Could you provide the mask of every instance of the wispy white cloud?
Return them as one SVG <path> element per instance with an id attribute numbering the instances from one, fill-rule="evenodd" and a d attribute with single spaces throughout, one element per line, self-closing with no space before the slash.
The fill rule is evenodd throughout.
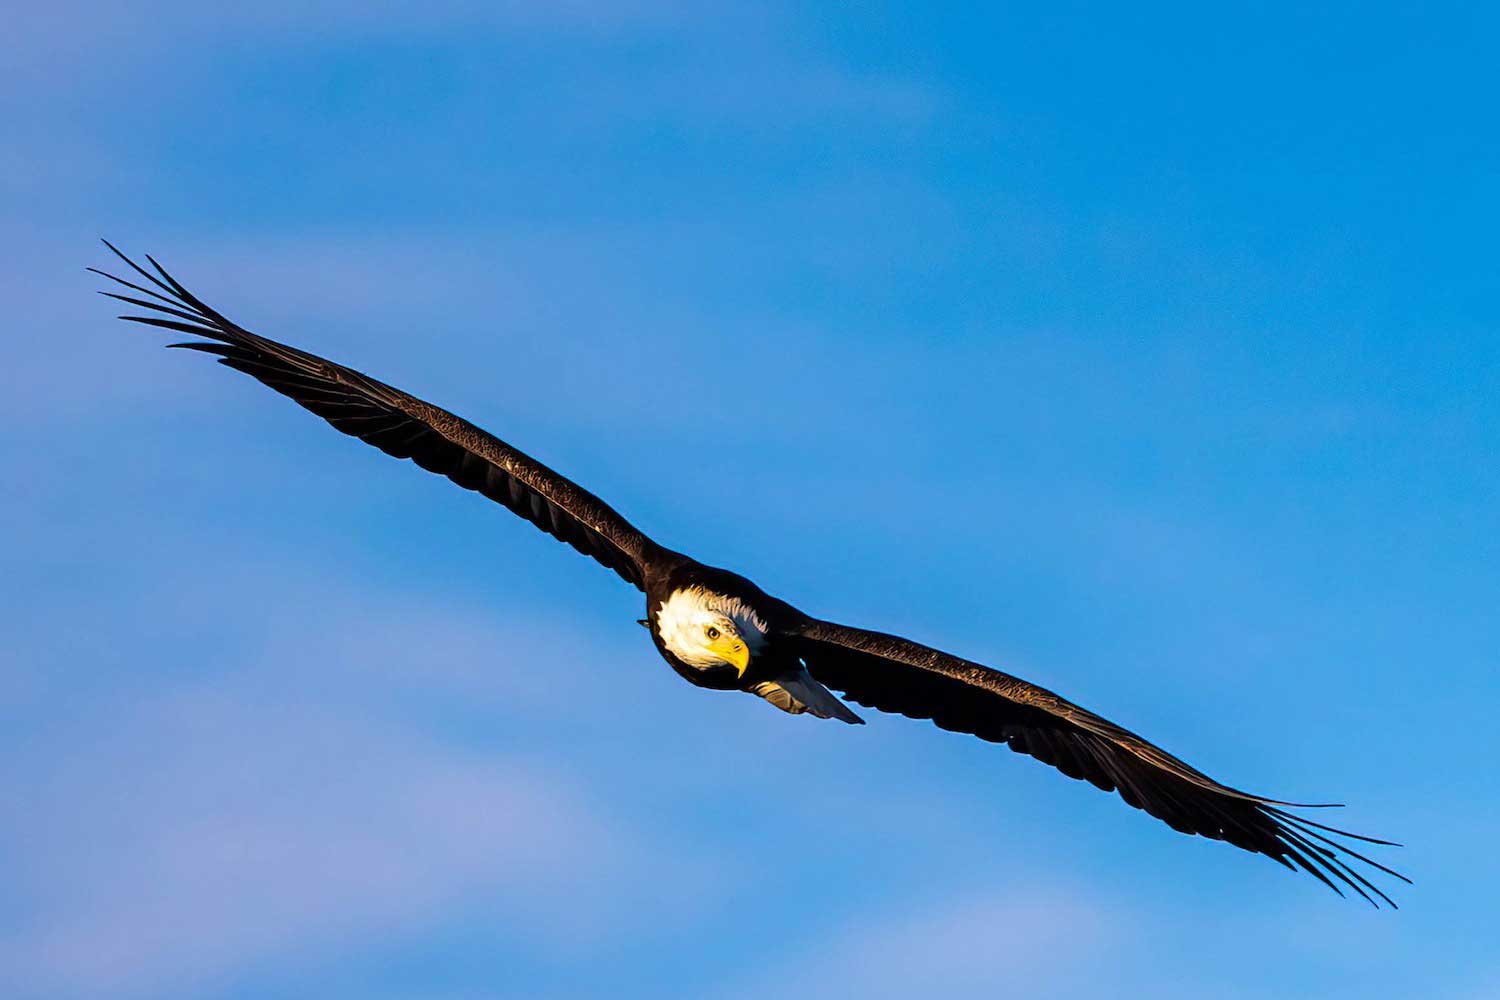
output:
<path id="1" fill-rule="evenodd" d="M 275 603 L 245 620 L 224 620 L 218 645 L 163 636 L 158 656 L 167 661 L 197 655 L 197 669 L 120 675 L 109 685 L 76 689 L 77 702 L 4 756 L 18 780 L 0 817 L 0 851 L 15 860 L 2 877 L 8 934 L 0 953 L 0 974 L 20 995 L 60 996 L 192 994 L 274 962 L 324 958 L 373 939 L 401 939 L 475 906 L 497 916 L 509 941 L 567 961 L 587 959 L 589 942 L 627 939 L 658 909 L 692 915 L 721 876 L 694 846 L 616 810 L 596 786 L 610 776 L 580 773 L 565 755 L 525 745 L 526 719 L 563 720 L 560 729 L 621 710 L 556 679 L 571 657 L 594 657 L 578 638 L 542 657 L 548 624 L 493 623 L 466 609 L 385 596 L 346 577 L 328 594 Z M 125 619 L 180 616 L 195 600 L 182 593 L 180 609 L 158 595 L 120 596 L 120 615 L 92 623 L 99 634 L 120 633 Z M 48 691 L 69 643 L 22 643 L 15 673 Z M 256 582 L 232 572 L 219 581 L 215 601 L 246 606 L 256 588 L 296 589 L 284 571 Z M 498 732 L 519 728 L 521 738 L 477 741 L 446 724 L 463 706 Z M 292 603 L 318 612 L 286 619 Z"/>
<path id="2" fill-rule="evenodd" d="M 520 0 L 402 0 L 374 5 L 337 0 L 310 0 L 304 3 L 274 3 L 217 8 L 166 0 L 152 4 L 124 7 L 66 0 L 62 3 L 21 9 L 8 21 L 6 48 L 21 57 L 30 51 L 39 66 L 42 45 L 66 62 L 95 50 L 129 51 L 183 47 L 212 37 L 222 40 L 277 37 L 306 38 L 332 33 L 347 37 L 485 30 L 565 30 L 577 32 L 615 32 L 668 26 L 696 20 L 703 7 L 647 0 L 561 0 L 549 4 Z"/>
<path id="3" fill-rule="evenodd" d="M 8 982 L 48 995 L 149 994 L 192 987 L 245 970 L 273 956 L 327 952 L 362 934 L 410 932 L 455 909 L 483 900 L 510 918 L 516 934 L 542 948 L 569 948 L 599 924 L 613 925 L 640 890 L 612 878 L 612 895 L 586 891 L 611 870 L 672 870 L 687 893 L 692 873 L 664 857 L 642 865 L 651 849 L 618 822 L 602 816 L 575 780 L 526 758 L 471 754 L 437 741 L 333 712 L 246 701 L 242 690 L 234 695 L 185 694 L 129 708 L 123 725 L 102 727 L 33 774 L 19 829 L 10 831 L 8 855 L 28 859 L 7 893 L 20 912 L 0 957 Z"/>
<path id="4" fill-rule="evenodd" d="M 876 1000 L 931 996 L 971 996 L 1026 993 L 1049 996 L 1072 995 L 1069 988 L 1091 982 L 1131 935 L 1100 900 L 1086 893 L 1060 888 L 1017 888 L 1002 895 L 969 895 L 851 919 L 822 940 L 770 940 L 757 953 L 758 970 L 749 982 L 736 985 L 722 994 L 725 998 L 858 997 Z"/>

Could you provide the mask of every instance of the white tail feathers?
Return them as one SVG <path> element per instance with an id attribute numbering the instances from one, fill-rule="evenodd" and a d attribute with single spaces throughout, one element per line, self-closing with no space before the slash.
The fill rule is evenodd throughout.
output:
<path id="1" fill-rule="evenodd" d="M 863 720 L 849 709 L 842 701 L 812 677 L 802 665 L 798 663 L 797 668 L 768 681 L 764 681 L 747 688 L 748 692 L 763 698 L 776 707 L 791 714 L 809 713 L 820 718 L 832 718 L 851 724 L 863 724 Z"/>

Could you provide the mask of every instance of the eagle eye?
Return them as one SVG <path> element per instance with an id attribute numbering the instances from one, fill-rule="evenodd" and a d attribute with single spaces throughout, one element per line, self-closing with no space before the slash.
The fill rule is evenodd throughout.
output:
<path id="1" fill-rule="evenodd" d="M 705 628 L 705 636 L 711 641 L 719 639 L 721 634 L 719 629 L 717 627 L 710 625 Z"/>

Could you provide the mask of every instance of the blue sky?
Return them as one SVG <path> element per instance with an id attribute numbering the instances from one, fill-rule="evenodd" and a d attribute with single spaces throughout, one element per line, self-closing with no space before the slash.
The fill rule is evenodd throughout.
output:
<path id="1" fill-rule="evenodd" d="M 0 976 L 18 997 L 773 997 L 836 996 L 1489 997 L 1500 992 L 1492 922 L 1500 800 L 1494 780 L 1500 466 L 1493 44 L 1500 21 L 1482 5 L 1262 5 L 1236 13 L 1194 5 L 1014 5 L 986 14 L 925 4 L 391 3 L 93 5 L 63 1 L 11 13 L 0 49 L 0 222 L 8 319 L 0 390 L 7 641 L 0 653 Z M 890 717 L 852 731 L 685 686 L 644 641 L 638 594 L 495 506 L 346 439 L 261 388 L 115 322 L 83 266 L 107 264 L 99 235 L 156 256 L 242 324 L 356 365 L 464 414 L 598 491 L 663 542 L 742 572 L 813 613 L 910 635 L 1039 681 L 1149 736 L 1225 781 L 1289 798 L 1346 800 L 1348 826 L 1405 841 L 1400 913 L 1372 913 L 1260 859 L 1175 834 L 1119 802 L 998 748 Z"/>

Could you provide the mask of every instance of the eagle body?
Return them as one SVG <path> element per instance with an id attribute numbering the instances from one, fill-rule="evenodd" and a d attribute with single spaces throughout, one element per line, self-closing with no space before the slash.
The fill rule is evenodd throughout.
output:
<path id="1" fill-rule="evenodd" d="M 654 578 L 648 576 L 646 594 L 647 616 L 645 620 L 660 654 L 679 675 L 697 686 L 717 690 L 746 690 L 746 684 L 768 679 L 777 657 L 771 641 L 772 599 L 749 580 L 730 571 L 707 566 L 680 555 Z M 693 626 L 695 613 L 716 612 L 734 621 L 753 652 L 743 675 L 726 661 L 702 662 L 692 657 L 684 645 L 682 633 Z"/>
<path id="2" fill-rule="evenodd" d="M 988 666 L 901 637 L 819 619 L 769 594 L 736 573 L 707 565 L 660 545 L 598 497 L 510 444 L 460 417 L 354 369 L 248 331 L 206 304 L 148 257 L 150 272 L 107 244 L 139 281 L 95 271 L 129 292 L 103 292 L 144 312 L 120 318 L 195 338 L 172 346 L 205 353 L 307 409 L 341 432 L 484 496 L 609 569 L 646 597 L 646 625 L 659 654 L 681 677 L 701 688 L 752 693 L 787 713 L 862 723 L 834 691 L 850 701 L 997 743 L 1120 798 L 1180 832 L 1222 841 L 1314 877 L 1341 895 L 1348 889 L 1375 905 L 1395 903 L 1367 877 L 1371 871 L 1410 881 L 1351 847 L 1349 841 L 1396 846 L 1325 825 L 1288 809 L 1295 804 L 1246 792 L 1215 780 L 1157 745 L 1045 688 Z"/>
<path id="3" fill-rule="evenodd" d="M 864 722 L 809 673 L 791 638 L 808 619 L 788 603 L 771 597 L 748 579 L 727 570 L 707 566 L 676 553 L 657 577 L 647 576 L 648 617 L 644 621 L 660 654 L 680 676 L 697 686 L 717 690 L 738 690 L 761 697 L 789 714 L 809 713 L 854 724 Z M 746 661 L 743 668 L 703 647 L 719 636 L 697 638 L 706 629 L 729 632 L 745 647 Z"/>

